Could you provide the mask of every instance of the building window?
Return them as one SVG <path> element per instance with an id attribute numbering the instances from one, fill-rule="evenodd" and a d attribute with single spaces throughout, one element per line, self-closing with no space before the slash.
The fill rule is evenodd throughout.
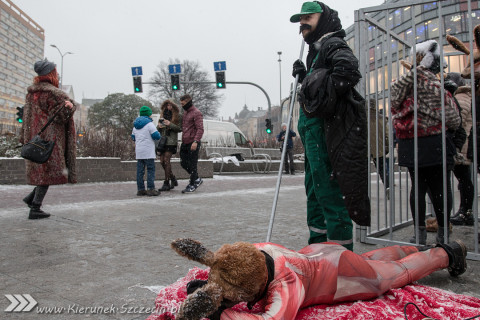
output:
<path id="1" fill-rule="evenodd" d="M 465 19 L 463 18 L 465 17 L 463 13 L 455 13 L 455 14 L 444 16 L 444 21 L 445 29 L 447 34 L 454 35 L 462 32 L 462 23 Z M 473 16 L 473 11 L 472 14 Z"/>

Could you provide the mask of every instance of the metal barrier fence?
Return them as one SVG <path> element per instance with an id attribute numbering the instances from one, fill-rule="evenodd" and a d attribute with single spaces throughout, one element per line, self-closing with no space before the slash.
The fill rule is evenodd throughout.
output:
<path id="1" fill-rule="evenodd" d="M 396 244 L 410 244 L 409 240 L 414 234 L 418 245 L 421 232 L 414 220 L 419 222 L 418 169 L 418 145 L 417 82 L 414 81 L 413 93 L 414 101 L 414 167 L 411 168 L 414 185 L 407 168 L 397 166 L 390 95 L 392 83 L 408 71 L 399 61 L 408 60 L 413 64 L 414 78 L 417 79 L 416 58 L 415 43 L 433 39 L 439 44 L 440 56 L 446 59 L 448 66 L 445 72 L 461 72 L 466 64 L 473 65 L 473 55 L 467 56 L 453 50 L 444 51 L 447 47 L 445 21 L 449 21 L 453 8 L 460 6 L 460 1 L 413 1 L 391 2 L 378 6 L 362 9 L 355 11 L 355 51 L 360 62 L 360 69 L 363 78 L 359 86 L 359 91 L 366 97 L 369 123 L 369 150 L 373 164 L 369 169 L 371 178 L 369 190 L 372 207 L 372 226 L 367 228 L 357 226 L 356 235 L 360 242 L 391 245 Z M 474 151 L 471 168 L 474 197 L 473 206 L 474 226 L 454 226 L 450 239 L 461 239 L 468 247 L 468 259 L 480 260 L 479 248 L 478 195 L 477 157 Z M 472 0 L 462 2 L 465 19 L 463 37 L 468 38 L 467 45 L 473 53 L 473 29 Z M 455 214 L 458 208 L 460 197 L 456 190 L 457 184 L 455 177 L 451 173 L 451 180 L 447 181 L 447 175 L 438 170 L 443 177 L 443 196 L 449 191 L 447 185 L 451 184 L 453 196 L 451 214 Z M 443 172 L 448 172 L 447 160 L 444 89 L 442 88 L 441 107 L 442 127 L 442 164 Z M 472 88 L 472 115 L 474 124 L 476 118 L 474 85 Z M 476 139 L 477 135 L 476 126 L 473 124 L 473 150 L 477 150 Z M 443 212 L 448 212 L 448 197 L 442 196 Z M 433 215 L 435 211 L 430 203 L 427 207 L 427 216 Z M 447 215 L 444 215 L 444 235 L 448 234 Z M 427 244 L 435 243 L 433 236 L 428 236 Z M 440 72 L 439 77 L 443 88 L 444 82 L 444 74 Z M 469 83 L 474 83 L 474 75 L 472 71 Z M 441 71 L 444 65 L 443 59 L 440 59 Z M 428 17 L 439 17 L 435 21 Z M 389 22 L 398 19 L 397 24 Z M 441 4 L 446 3 L 446 11 Z M 453 32 L 448 24 L 448 32 Z M 434 36 L 427 39 L 427 34 Z"/>

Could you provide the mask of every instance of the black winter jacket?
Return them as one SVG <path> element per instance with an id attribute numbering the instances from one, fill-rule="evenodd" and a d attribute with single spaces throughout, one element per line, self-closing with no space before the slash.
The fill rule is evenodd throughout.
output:
<path id="1" fill-rule="evenodd" d="M 367 139 L 368 135 L 365 101 L 354 88 L 362 76 L 358 70 L 358 61 L 344 40 L 345 34 L 344 29 L 338 29 L 338 14 L 323 4 L 324 11 L 321 18 L 325 28 L 330 28 L 319 40 L 311 44 L 307 60 L 307 70 L 313 70 L 303 81 L 301 90 L 298 98 L 304 113 L 307 117 L 319 117 L 324 119 L 326 142 L 333 170 L 332 177 L 337 179 L 344 198 L 346 207 L 353 221 L 358 224 L 364 226 L 370 226 L 370 203 L 368 195 L 368 159 Z M 314 60 L 318 53 L 318 59 Z"/>

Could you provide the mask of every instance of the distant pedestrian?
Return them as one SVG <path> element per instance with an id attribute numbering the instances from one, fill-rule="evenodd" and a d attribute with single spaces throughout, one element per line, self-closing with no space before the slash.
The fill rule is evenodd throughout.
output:
<path id="1" fill-rule="evenodd" d="M 190 193 L 195 192 L 198 187 L 203 183 L 203 180 L 198 176 L 197 167 L 199 152 L 201 144 L 201 139 L 204 133 L 203 120 L 203 115 L 193 104 L 191 95 L 186 94 L 180 98 L 180 102 L 184 110 L 182 122 L 182 143 L 180 149 L 181 165 L 190 175 L 189 183 L 182 193 Z"/>
<path id="2" fill-rule="evenodd" d="M 157 196 L 161 193 L 156 190 L 154 182 L 155 178 L 155 160 L 156 156 L 155 151 L 155 144 L 154 140 L 159 140 L 161 136 L 153 123 L 153 121 L 150 117 L 152 114 L 152 110 L 147 106 L 142 106 L 140 109 L 140 116 L 135 119 L 134 123 L 134 127 L 132 131 L 132 138 L 135 143 L 135 147 L 137 163 L 137 196 Z M 144 178 L 145 172 L 145 166 L 147 169 L 147 186 L 148 190 L 145 190 Z"/>
<path id="3" fill-rule="evenodd" d="M 58 88 L 59 84 L 58 74 L 55 64 L 45 59 L 34 63 L 34 71 L 39 75 L 34 78 L 33 85 L 27 88 L 26 102 L 24 108 L 24 120 L 20 134 L 20 143 L 24 144 L 31 140 L 41 129 L 60 107 L 63 103 L 65 107 L 56 115 L 55 119 L 41 135 L 43 139 L 56 142 L 53 151 L 48 161 L 42 165 L 26 160 L 26 171 L 28 184 L 37 186 L 23 200 L 30 208 L 29 219 L 38 219 L 47 218 L 51 215 L 41 210 L 44 198 L 50 185 L 56 185 L 77 182 L 76 171 L 76 137 L 73 116 L 78 104 L 68 97 L 64 91 Z"/>
<path id="4" fill-rule="evenodd" d="M 287 145 L 286 152 L 284 160 L 284 169 L 286 174 L 290 174 L 294 175 L 295 173 L 295 169 L 293 153 L 293 146 L 294 148 L 293 138 L 296 137 L 296 133 L 292 130 L 289 130 L 289 133 L 287 139 Z M 283 153 L 283 149 L 286 132 L 287 128 L 287 124 L 286 123 L 282 123 L 282 130 L 277 136 L 277 141 L 281 142 L 280 149 Z M 290 166 L 289 164 L 290 161 Z"/>
<path id="5" fill-rule="evenodd" d="M 161 117 L 159 123 L 158 129 L 162 137 L 166 137 L 166 141 L 165 145 L 159 152 L 160 158 L 160 162 L 165 172 L 165 180 L 163 186 L 159 191 L 168 191 L 179 185 L 172 171 L 171 160 L 172 155 L 177 153 L 178 135 L 181 130 L 179 109 L 177 105 L 170 100 L 165 100 L 161 106 Z"/>
<path id="6" fill-rule="evenodd" d="M 383 119 L 383 115 L 379 113 L 377 114 L 377 110 L 376 101 L 372 99 L 369 100 L 370 108 L 370 154 L 379 175 L 384 185 L 387 198 L 389 200 L 389 159 L 387 156 L 389 152 L 389 146 L 388 127 Z M 376 139 L 378 134 L 378 140 Z M 385 161 L 385 167 L 383 166 Z"/>

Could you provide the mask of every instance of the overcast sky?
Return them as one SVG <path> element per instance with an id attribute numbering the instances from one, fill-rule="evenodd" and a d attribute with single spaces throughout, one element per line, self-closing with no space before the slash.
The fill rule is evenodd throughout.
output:
<path id="1" fill-rule="evenodd" d="M 61 61 L 59 52 L 49 44 L 54 44 L 64 53 L 69 51 L 75 53 L 64 57 L 64 83 L 73 85 L 76 100 L 80 102 L 84 98 L 103 98 L 112 93 L 133 94 L 131 67 L 143 66 L 143 81 L 150 79 L 159 63 L 174 59 L 198 61 L 203 69 L 211 74 L 211 80 L 214 81 L 213 61 L 226 61 L 226 81 L 244 81 L 253 82 L 265 89 L 273 105 L 278 105 L 280 98 L 280 70 L 277 52 L 281 51 L 281 87 L 282 99 L 287 96 L 292 81 L 291 66 L 299 56 L 302 38 L 298 33 L 299 24 L 290 23 L 289 19 L 291 15 L 299 12 L 303 1 L 285 0 L 129 0 L 11 0 L 45 30 L 45 57 L 57 63 L 59 74 Z M 266 109 L 268 105 L 265 95 L 257 88 L 247 85 L 227 84 L 227 89 L 218 91 L 225 95 L 218 116 L 227 118 L 240 111 L 246 103 L 250 110 L 260 108 Z M 324 2 L 338 12 L 345 29 L 353 23 L 355 9 L 383 4 L 383 0 L 343 0 Z M 144 85 L 144 92 L 149 91 L 149 85 Z M 142 97 L 149 98 L 143 92 Z"/>

